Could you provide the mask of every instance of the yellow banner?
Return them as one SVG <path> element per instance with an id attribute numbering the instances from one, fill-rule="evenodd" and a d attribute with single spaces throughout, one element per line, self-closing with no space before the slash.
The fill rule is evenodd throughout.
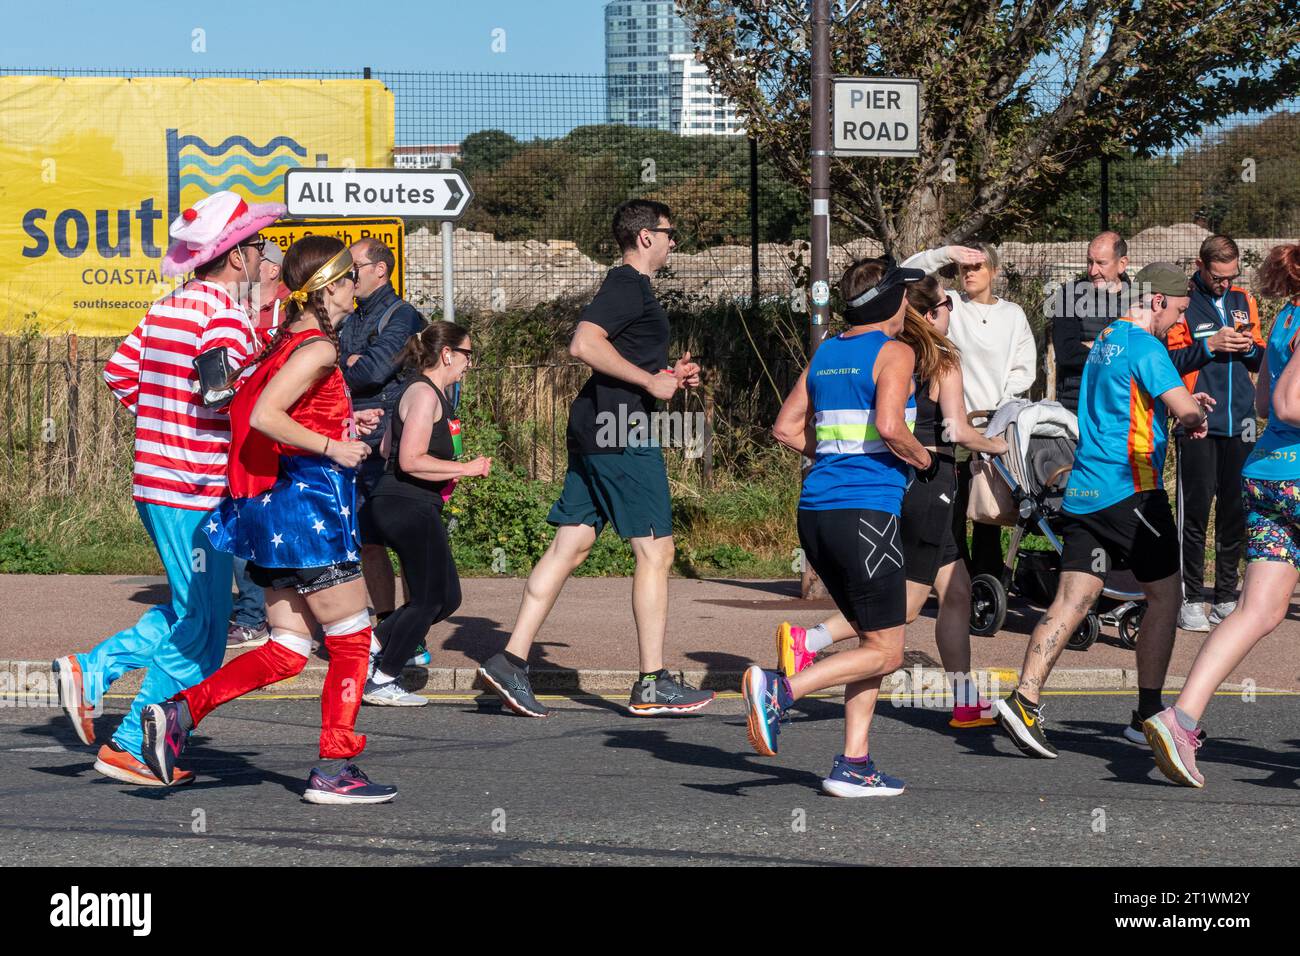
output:
<path id="1" fill-rule="evenodd" d="M 0 334 L 35 327 L 45 333 L 124 334 L 132 330 L 150 304 L 176 284 L 161 275 L 160 263 L 168 244 L 167 226 L 183 209 L 212 192 L 228 188 L 251 202 L 282 202 L 284 171 L 295 166 L 390 166 L 394 139 L 393 94 L 377 80 L 280 80 L 0 76 Z"/>

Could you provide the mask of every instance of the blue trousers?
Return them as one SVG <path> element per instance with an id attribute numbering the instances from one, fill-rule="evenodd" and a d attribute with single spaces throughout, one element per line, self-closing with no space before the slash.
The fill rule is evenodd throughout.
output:
<path id="1" fill-rule="evenodd" d="M 234 604 L 232 624 L 256 630 L 267 624 L 264 590 L 252 581 L 246 570 L 248 561 L 235 555 L 234 559 L 235 583 L 237 594 Z"/>
<path id="2" fill-rule="evenodd" d="M 115 744 L 142 760 L 141 714 L 145 705 L 160 702 L 201 681 L 219 668 L 223 660 L 232 601 L 233 556 L 213 548 L 203 531 L 210 513 L 143 503 L 136 501 L 137 511 L 161 558 L 171 592 L 171 604 L 152 606 L 135 625 L 110 637 L 85 654 L 76 655 L 83 674 L 86 702 L 96 707 L 109 686 L 125 673 L 140 668 L 147 668 L 143 684 L 128 713 L 112 737 Z"/>

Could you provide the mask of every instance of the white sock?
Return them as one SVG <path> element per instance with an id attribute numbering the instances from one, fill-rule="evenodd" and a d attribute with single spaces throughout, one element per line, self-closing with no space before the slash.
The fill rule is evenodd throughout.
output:
<path id="1" fill-rule="evenodd" d="M 379 655 L 382 651 L 382 645 L 372 630 L 370 641 L 370 654 L 373 656 Z"/>
<path id="2" fill-rule="evenodd" d="M 380 670 L 376 669 L 372 678 L 373 682 L 377 685 L 385 685 L 394 681 L 398 678 L 388 675 Z"/>
<path id="3" fill-rule="evenodd" d="M 824 624 L 819 624 L 814 627 L 806 630 L 805 645 L 809 652 L 816 653 L 832 644 L 833 640 L 829 631 Z"/>

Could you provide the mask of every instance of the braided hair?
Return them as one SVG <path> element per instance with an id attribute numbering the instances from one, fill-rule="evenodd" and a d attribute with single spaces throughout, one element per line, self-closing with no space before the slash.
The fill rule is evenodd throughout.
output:
<path id="1" fill-rule="evenodd" d="M 231 374 L 227 387 L 240 378 L 245 371 L 261 363 L 290 335 L 289 326 L 304 316 L 315 318 L 321 329 L 334 345 L 336 352 L 336 363 L 341 356 L 342 351 L 337 331 L 329 319 L 325 303 L 325 289 L 321 288 L 309 293 L 306 301 L 301 303 L 291 297 L 284 302 L 285 315 L 271 339 L 261 351 Z M 282 275 L 285 285 L 292 290 L 300 288 L 327 262 L 347 247 L 335 237 L 310 235 L 298 240 L 286 251 L 282 268 Z"/>

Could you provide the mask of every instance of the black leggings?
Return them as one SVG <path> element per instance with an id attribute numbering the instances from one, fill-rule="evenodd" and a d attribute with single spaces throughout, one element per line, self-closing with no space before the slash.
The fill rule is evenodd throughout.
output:
<path id="1" fill-rule="evenodd" d="M 371 519 L 381 543 L 395 551 L 400 559 L 404 577 L 410 588 L 406 603 L 399 607 L 377 627 L 376 636 L 384 648 L 377 668 L 389 676 L 399 676 L 404 666 L 433 625 L 447 618 L 459 608 L 462 598 L 458 576 L 439 509 L 430 503 L 395 495 L 379 495 L 371 499 Z"/>

